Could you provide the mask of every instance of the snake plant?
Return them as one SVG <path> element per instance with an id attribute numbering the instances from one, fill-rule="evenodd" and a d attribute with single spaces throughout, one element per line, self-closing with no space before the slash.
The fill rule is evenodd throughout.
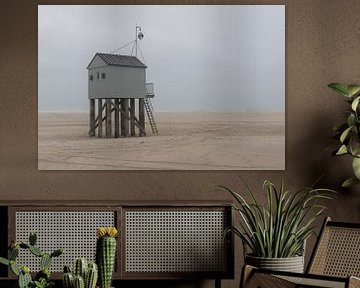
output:
<path id="1" fill-rule="evenodd" d="M 234 198 L 236 203 L 232 207 L 240 214 L 239 227 L 228 227 L 225 231 L 225 235 L 231 232 L 240 237 L 244 244 L 248 246 L 252 253 L 252 256 L 270 258 L 286 258 L 301 255 L 304 242 L 313 234 L 316 227 L 316 221 L 318 217 L 324 214 L 326 207 L 318 204 L 318 200 L 327 199 L 331 199 L 334 191 L 327 189 L 322 189 L 306 188 L 294 193 L 285 190 L 283 185 L 278 189 L 271 181 L 266 180 L 263 185 L 267 195 L 267 201 L 266 205 L 261 205 L 255 197 L 248 185 L 242 179 L 246 192 L 252 201 L 247 201 L 243 196 L 231 189 L 224 186 L 218 186 L 223 190 L 229 192 Z"/>
<path id="2" fill-rule="evenodd" d="M 346 112 L 347 116 L 346 121 L 334 127 L 334 131 L 337 133 L 335 137 L 339 140 L 339 144 L 333 154 L 337 156 L 349 154 L 352 158 L 352 167 L 354 176 L 346 180 L 342 185 L 344 187 L 348 187 L 354 184 L 360 183 L 360 109 L 359 105 L 360 99 L 360 85 L 346 85 L 339 83 L 332 83 L 327 86 L 339 94 L 345 97 L 350 106 L 350 110 Z"/>

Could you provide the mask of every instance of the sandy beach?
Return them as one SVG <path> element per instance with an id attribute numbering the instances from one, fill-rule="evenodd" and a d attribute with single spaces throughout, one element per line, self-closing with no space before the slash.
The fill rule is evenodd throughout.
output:
<path id="1" fill-rule="evenodd" d="M 154 114 L 159 132 L 159 135 L 153 135 L 147 122 L 147 136 L 112 139 L 89 137 L 88 113 L 44 113 L 40 112 L 38 120 L 38 170 L 45 170 L 210 170 L 285 170 L 285 128 L 284 113 L 197 113 L 193 112 L 182 113 L 158 112 Z"/>

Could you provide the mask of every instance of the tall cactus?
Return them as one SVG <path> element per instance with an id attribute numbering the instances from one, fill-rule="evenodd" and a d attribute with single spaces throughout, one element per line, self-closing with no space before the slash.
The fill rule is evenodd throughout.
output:
<path id="1" fill-rule="evenodd" d="M 96 259 L 99 271 L 99 283 L 100 288 L 111 288 L 112 277 L 114 269 L 116 254 L 116 237 L 118 232 L 115 227 L 109 227 L 103 228 L 97 228 L 97 234 L 99 238 L 97 240 L 96 255 Z"/>

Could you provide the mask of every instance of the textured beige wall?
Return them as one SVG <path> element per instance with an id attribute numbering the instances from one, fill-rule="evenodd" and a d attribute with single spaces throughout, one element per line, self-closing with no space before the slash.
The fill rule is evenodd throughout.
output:
<path id="1" fill-rule="evenodd" d="M 0 0 L 0 47 L 1 51 L 0 86 L 0 200 L 25 200 L 29 199 L 48 200 L 54 199 L 77 200 L 103 199 L 110 200 L 215 200 L 229 198 L 208 188 L 212 184 L 222 184 L 234 187 L 240 185 L 236 175 L 242 175 L 261 198 L 265 199 L 261 187 L 263 180 L 268 178 L 278 184 L 283 177 L 288 188 L 295 190 L 309 184 L 325 172 L 321 185 L 339 190 L 338 199 L 330 204 L 329 215 L 338 220 L 360 222 L 360 186 L 345 191 L 338 188 L 340 184 L 351 172 L 350 162 L 345 158 L 333 158 L 325 148 L 331 144 L 332 126 L 342 118 L 342 112 L 346 106 L 342 98 L 329 90 L 326 85 L 333 81 L 360 83 L 360 22 L 356 20 L 360 14 L 360 0 L 346 0 L 236 1 L 185 1 L 176 3 L 189 4 L 286 4 L 286 171 L 224 171 L 212 172 L 202 171 L 114 172 L 102 171 L 96 172 L 78 171 L 37 171 L 37 4 L 51 4 L 51 1 L 23 1 L 23 6 L 17 1 Z M 146 4 L 150 3 L 167 4 L 172 2 L 151 1 L 107 1 L 108 4 Z M 100 1 L 81 1 L 61 1 L 62 4 L 73 3 L 79 4 L 100 3 Z M 226 281 L 226 287 L 237 287 L 236 281 Z M 240 252 L 236 252 L 238 258 L 236 270 L 240 270 Z M 206 282 L 202 287 L 211 287 L 214 283 Z"/>

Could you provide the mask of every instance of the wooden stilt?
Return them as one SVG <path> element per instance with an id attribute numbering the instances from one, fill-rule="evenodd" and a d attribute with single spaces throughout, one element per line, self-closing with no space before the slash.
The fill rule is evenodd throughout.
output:
<path id="1" fill-rule="evenodd" d="M 119 110 L 117 109 L 116 108 L 114 112 L 115 114 L 114 118 L 115 124 L 115 138 L 119 138 L 120 135 L 119 126 L 120 123 L 118 122 L 120 121 L 119 116 Z M 115 99 L 114 102 L 116 107 L 119 107 L 120 100 L 119 99 Z"/>
<path id="2" fill-rule="evenodd" d="M 145 130 L 145 121 L 144 104 L 144 100 L 145 99 L 141 98 L 139 100 L 139 122 L 142 129 L 140 129 L 139 137 L 140 136 L 144 136 L 146 135 Z"/>
<path id="3" fill-rule="evenodd" d="M 120 125 L 121 127 L 121 136 L 126 136 L 125 129 L 125 124 L 126 118 L 125 118 L 124 101 L 126 99 L 122 98 L 120 101 L 121 117 L 121 121 Z"/>
<path id="4" fill-rule="evenodd" d="M 142 130 L 144 134 L 145 132 L 142 127 L 141 127 L 139 123 L 140 123 L 138 119 L 137 119 L 135 115 L 134 119 L 135 121 L 135 125 L 141 132 Z M 120 111 L 118 112 L 122 114 L 121 115 L 125 117 L 125 115 L 124 111 L 114 105 L 113 104 L 114 108 L 113 107 L 112 111 L 116 110 Z M 130 118 L 127 119 L 130 120 Z"/>
<path id="5" fill-rule="evenodd" d="M 90 127 L 89 136 L 95 136 L 95 99 L 90 99 Z"/>
<path id="6" fill-rule="evenodd" d="M 130 132 L 131 136 L 135 136 L 135 99 L 133 98 L 131 99 L 130 100 Z"/>
<path id="7" fill-rule="evenodd" d="M 125 137 L 129 137 L 130 136 L 129 129 L 129 121 L 130 123 L 129 118 L 130 120 L 129 113 L 129 99 L 127 98 L 125 99 L 124 100 L 124 107 L 125 119 L 125 123 L 124 127 L 125 131 Z"/>
<path id="8" fill-rule="evenodd" d="M 129 135 L 129 99 L 127 98 L 122 98 L 121 101 L 121 135 L 125 137 L 128 137 Z"/>
<path id="9" fill-rule="evenodd" d="M 106 99 L 106 136 L 107 138 L 111 138 L 112 137 L 111 120 L 111 101 L 110 99 Z"/>
<path id="10" fill-rule="evenodd" d="M 96 108 L 96 99 L 90 99 L 90 126 L 89 135 L 93 136 L 97 135 L 100 138 L 104 137 L 109 138 L 113 137 L 118 138 L 121 136 L 125 137 L 136 136 L 136 128 L 139 129 L 139 136 L 146 136 L 145 125 L 145 103 L 144 99 L 139 99 L 138 113 L 138 119 L 136 113 L 136 98 L 107 99 L 101 98 L 103 99 L 98 99 Z M 106 137 L 103 134 L 103 128 L 104 128 Z M 113 125 L 111 121 L 116 121 Z M 114 125 L 114 133 L 112 130 L 113 126 Z M 114 116 L 111 115 L 114 110 Z M 96 132 L 96 128 L 98 128 L 97 134 Z M 103 121 L 106 124 L 103 126 Z M 97 115 L 95 114 L 97 109 Z"/>
<path id="11" fill-rule="evenodd" d="M 97 115 L 98 123 L 98 137 L 101 138 L 102 138 L 102 99 L 98 99 L 98 117 Z"/>

